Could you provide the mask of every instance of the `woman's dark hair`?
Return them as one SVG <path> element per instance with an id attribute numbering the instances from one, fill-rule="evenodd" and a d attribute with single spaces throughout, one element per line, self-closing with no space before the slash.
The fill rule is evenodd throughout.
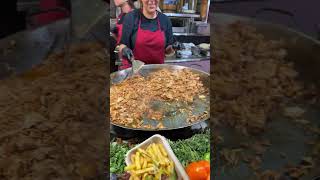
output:
<path id="1" fill-rule="evenodd" d="M 127 0 L 127 1 L 129 5 L 132 9 L 135 9 L 134 2 L 133 0 Z"/>

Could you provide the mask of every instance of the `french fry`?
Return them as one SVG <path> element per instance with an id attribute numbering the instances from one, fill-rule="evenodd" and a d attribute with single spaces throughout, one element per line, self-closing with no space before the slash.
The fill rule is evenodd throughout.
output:
<path id="1" fill-rule="evenodd" d="M 159 163 L 156 156 L 154 154 L 152 147 L 152 145 L 148 146 L 150 147 L 147 151 L 150 155 L 151 156 L 151 160 L 158 165 Z"/>
<path id="2" fill-rule="evenodd" d="M 165 169 L 166 169 L 167 174 L 171 174 L 171 168 L 169 164 Z"/>
<path id="3" fill-rule="evenodd" d="M 146 148 L 146 151 L 149 151 L 151 146 L 151 144 L 147 146 L 149 147 Z"/>
<path id="4" fill-rule="evenodd" d="M 144 174 L 145 173 L 154 171 L 156 169 L 154 167 L 150 167 L 150 168 L 143 169 L 135 171 L 135 174 L 139 175 L 140 174 Z"/>
<path id="5" fill-rule="evenodd" d="M 133 176 L 131 175 L 129 179 L 129 180 L 133 180 Z"/>
<path id="6" fill-rule="evenodd" d="M 167 168 L 170 175 L 171 174 L 173 173 L 174 167 L 172 160 L 170 163 L 169 161 L 169 164 Z"/>
<path id="7" fill-rule="evenodd" d="M 154 165 L 152 163 L 148 163 L 147 165 L 148 169 L 149 167 L 153 167 Z"/>
<path id="8" fill-rule="evenodd" d="M 149 162 L 152 162 L 152 160 L 151 156 L 147 158 L 148 163 Z"/>
<path id="9" fill-rule="evenodd" d="M 140 158 L 140 153 L 138 152 L 136 152 L 135 159 L 136 169 L 139 169 L 137 170 L 141 169 Z"/>
<path id="10" fill-rule="evenodd" d="M 137 150 L 142 154 L 148 156 L 148 153 L 144 150 L 140 148 Z"/>
<path id="11" fill-rule="evenodd" d="M 142 180 L 145 180 L 148 175 L 148 173 L 144 173 L 142 177 Z"/>
<path id="12" fill-rule="evenodd" d="M 159 156 L 159 153 L 156 145 L 154 143 L 153 150 L 154 156 L 155 156 L 160 164 L 162 162 L 162 158 L 163 157 Z"/>
<path id="13" fill-rule="evenodd" d="M 142 166 L 143 170 L 145 168 L 147 168 L 147 163 L 148 163 L 147 159 L 144 159 L 144 161 Z"/>
<path id="14" fill-rule="evenodd" d="M 161 152 L 166 158 L 168 155 L 164 148 L 162 144 L 161 143 L 158 145 Z"/>
<path id="15" fill-rule="evenodd" d="M 147 148 L 146 150 L 149 154 L 150 155 L 151 155 L 152 149 L 152 144 L 150 144 Z"/>
<path id="16" fill-rule="evenodd" d="M 147 162 L 148 163 L 152 163 L 152 161 L 153 163 L 152 158 L 146 157 L 145 158 Z"/>
<path id="17" fill-rule="evenodd" d="M 125 166 L 125 171 L 129 171 L 135 169 L 136 165 L 135 167 L 135 164 L 132 164 L 130 165 L 126 167 Z"/>
<path id="18" fill-rule="evenodd" d="M 134 165 L 135 161 L 135 155 L 133 155 L 135 154 L 131 155 L 131 161 Z"/>
<path id="19" fill-rule="evenodd" d="M 133 178 L 133 180 L 140 180 L 140 178 L 138 176 L 134 175 Z"/>
<path id="20" fill-rule="evenodd" d="M 142 170 L 143 168 L 142 167 L 144 162 L 144 158 L 141 156 L 141 152 L 140 155 L 140 166 Z"/>
<path id="21" fill-rule="evenodd" d="M 126 167 L 125 166 L 125 171 L 130 171 L 131 175 L 130 179 L 133 180 L 146 180 L 148 176 L 152 176 L 156 179 L 160 179 L 162 174 L 166 174 L 170 176 L 173 173 L 174 169 L 174 164 L 168 157 L 168 155 L 163 146 L 161 143 L 153 143 L 149 145 L 144 149 L 139 148 L 130 158 L 131 158 L 132 164 Z"/>
<path id="22" fill-rule="evenodd" d="M 142 149 L 138 149 L 138 150 L 143 157 L 147 159 L 147 161 L 151 162 L 152 157 L 150 156 L 148 152 Z"/>
<path id="23" fill-rule="evenodd" d="M 163 171 L 166 175 L 170 175 L 171 174 L 170 171 L 171 170 L 169 170 L 165 168 L 164 167 Z"/>
<path id="24" fill-rule="evenodd" d="M 159 146 L 155 145 L 154 144 L 154 149 L 153 147 L 154 151 L 158 157 L 160 164 L 165 165 L 166 165 L 166 159 L 165 161 L 166 157 L 164 157 L 160 151 Z"/>
<path id="25" fill-rule="evenodd" d="M 155 179 L 160 180 L 161 178 L 161 172 L 158 172 L 157 174 L 156 172 Z"/>

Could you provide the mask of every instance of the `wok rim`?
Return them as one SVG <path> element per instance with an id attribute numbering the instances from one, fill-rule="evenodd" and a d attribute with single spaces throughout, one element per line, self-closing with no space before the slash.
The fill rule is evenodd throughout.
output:
<path id="1" fill-rule="evenodd" d="M 311 41 L 319 46 L 320 46 L 320 40 L 318 40 L 314 37 L 298 30 L 296 30 L 292 28 L 281 24 L 269 22 L 269 21 L 264 20 L 251 17 L 228 13 L 215 13 L 212 15 L 213 19 L 223 17 L 229 18 L 233 18 L 232 22 L 226 24 L 230 24 L 233 22 L 240 21 L 244 21 L 248 23 L 251 23 L 251 25 L 259 25 L 257 24 L 269 25 L 272 27 L 277 28 L 277 29 L 282 31 L 286 31 L 290 33 L 295 33 L 293 34 L 299 37 L 304 38 L 307 40 Z M 213 23 L 211 23 L 211 25 L 220 24 L 215 22 Z"/>
<path id="2" fill-rule="evenodd" d="M 208 76 L 208 78 L 210 77 L 210 73 L 208 73 L 198 69 L 184 66 L 178 65 L 162 64 L 146 64 L 145 66 L 144 64 L 142 68 L 157 67 L 169 67 L 173 69 L 189 69 L 193 71 L 195 71 L 201 74 Z M 110 74 L 110 87 L 115 84 L 117 83 L 112 83 L 112 76 L 116 76 L 114 75 L 130 71 L 132 70 L 132 67 L 125 69 L 111 73 Z"/>
<path id="3" fill-rule="evenodd" d="M 201 121 L 196 121 L 195 123 L 184 126 L 174 128 L 170 128 L 156 129 L 150 129 L 134 128 L 128 127 L 115 124 L 111 122 L 109 123 L 113 126 L 117 126 L 116 127 L 128 130 L 135 131 L 140 131 L 151 132 L 168 131 L 178 130 L 191 127 L 198 124 L 205 122 L 210 120 L 210 117 L 206 118 L 208 119 L 199 120 Z"/>

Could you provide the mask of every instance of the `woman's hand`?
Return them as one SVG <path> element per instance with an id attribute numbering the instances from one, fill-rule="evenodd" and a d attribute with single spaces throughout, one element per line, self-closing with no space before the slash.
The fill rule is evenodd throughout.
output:
<path id="1" fill-rule="evenodd" d="M 183 49 L 183 44 L 177 41 L 172 45 L 172 48 L 175 50 L 179 50 Z"/>
<path id="2" fill-rule="evenodd" d="M 169 55 L 174 53 L 175 51 L 172 46 L 173 45 L 170 45 L 166 48 L 165 53 L 165 54 Z"/>
<path id="3" fill-rule="evenodd" d="M 128 60 L 129 60 L 130 63 L 133 63 L 131 61 L 133 57 L 133 53 L 131 49 L 127 47 L 123 47 L 125 48 L 122 48 L 122 56 Z"/>
<path id="4" fill-rule="evenodd" d="M 177 41 L 172 45 L 170 45 L 166 48 L 165 53 L 165 54 L 169 55 L 174 53 L 176 50 L 180 50 L 183 49 L 183 44 Z"/>

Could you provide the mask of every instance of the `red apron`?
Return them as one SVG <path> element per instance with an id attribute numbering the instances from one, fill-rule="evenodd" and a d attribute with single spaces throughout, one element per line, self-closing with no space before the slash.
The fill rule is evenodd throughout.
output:
<path id="1" fill-rule="evenodd" d="M 31 20 L 34 21 L 32 26 L 39 26 L 48 24 L 58 20 L 66 18 L 70 16 L 70 14 L 67 8 L 63 2 L 62 0 L 41 0 L 39 5 L 41 10 L 45 12 L 32 16 Z M 60 9 L 60 11 L 58 10 L 55 9 Z"/>
<path id="2" fill-rule="evenodd" d="M 119 44 L 121 39 L 122 33 L 123 24 L 120 24 L 118 23 L 121 18 L 122 18 L 123 14 L 122 13 L 118 16 L 116 26 L 118 35 L 117 33 L 117 44 Z"/>
<path id="3" fill-rule="evenodd" d="M 135 47 L 134 45 L 133 54 L 135 59 L 140 60 L 147 64 L 162 64 L 164 63 L 165 53 L 165 36 L 163 31 L 161 30 L 159 18 L 157 17 L 158 26 L 158 30 L 154 32 L 153 32 L 149 30 L 144 30 L 140 27 L 141 25 L 141 16 L 140 18 L 136 38 Z M 118 69 L 125 69 L 131 67 L 131 64 L 125 59 L 122 60 L 122 66 Z"/>

